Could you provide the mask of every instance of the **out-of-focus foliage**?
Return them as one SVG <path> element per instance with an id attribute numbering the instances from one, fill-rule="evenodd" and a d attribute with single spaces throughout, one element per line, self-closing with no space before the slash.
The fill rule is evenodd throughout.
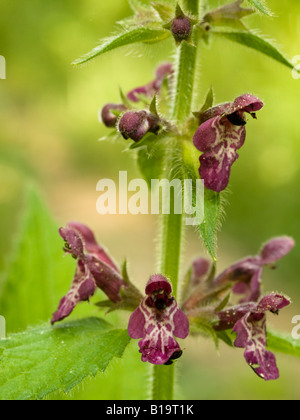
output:
<path id="1" fill-rule="evenodd" d="M 98 111 L 106 102 L 119 102 L 119 86 L 126 92 L 153 79 L 153 71 L 157 64 L 172 57 L 173 39 L 168 39 L 161 44 L 126 47 L 80 67 L 72 67 L 71 62 L 93 48 L 98 39 L 109 36 L 116 28 L 115 22 L 131 14 L 126 0 L 116 0 L 112 3 L 93 0 L 63 0 L 22 2 L 12 0 L 0 3 L 0 54 L 7 59 L 7 80 L 0 80 L 0 180 L 0 269 L 4 268 L 14 240 L 23 206 L 23 192 L 28 181 L 33 179 L 39 187 L 59 225 L 75 219 L 89 224 L 98 234 L 99 239 L 120 262 L 126 256 L 130 264 L 129 269 L 142 290 L 149 275 L 155 271 L 154 219 L 150 216 L 99 216 L 96 212 L 96 182 L 102 178 L 118 179 L 118 170 L 127 170 L 129 179 L 138 176 L 138 168 L 125 142 L 99 142 L 109 131 L 98 122 Z M 194 105 L 195 112 L 199 109 L 210 86 L 214 87 L 216 103 L 232 100 L 241 94 L 249 92 L 263 99 L 266 104 L 257 121 L 248 125 L 246 143 L 232 171 L 226 218 L 219 241 L 219 270 L 250 253 L 255 254 L 262 243 L 270 237 L 285 234 L 300 242 L 300 200 L 298 180 L 300 165 L 300 139 L 299 112 L 300 80 L 294 80 L 288 69 L 256 52 L 222 39 L 215 39 L 209 47 L 202 45 L 201 79 L 198 83 L 198 101 Z M 177 398 L 299 398 L 298 380 L 300 372 L 295 360 L 279 355 L 278 359 L 281 375 L 279 381 L 266 384 L 251 374 L 243 359 L 242 351 L 220 347 L 220 359 L 213 350 L 213 343 L 200 339 L 187 342 L 181 364 Z M 136 343 L 131 343 L 126 352 L 127 358 L 113 362 L 107 376 L 86 382 L 68 396 L 55 395 L 60 398 L 108 399 L 121 398 L 125 399 L 146 398 L 147 366 L 141 362 Z M 300 24 L 300 2 L 293 0 L 267 0 L 276 17 L 270 18 L 260 15 L 247 17 L 247 25 L 274 39 L 289 58 L 299 54 Z M 300 285 L 298 275 L 300 266 L 298 246 L 280 265 L 279 269 L 266 275 L 264 279 L 266 290 L 282 290 L 294 299 L 291 308 L 281 314 L 280 320 L 271 320 L 273 326 L 288 332 L 292 329 L 291 318 L 300 312 Z M 190 231 L 186 247 L 185 266 L 202 251 L 197 236 Z M 87 313 L 83 303 L 74 314 L 75 318 Z M 66 278 L 60 289 L 67 291 L 71 280 Z M 227 3 L 222 0 L 212 0 L 212 7 Z M 126 326 L 126 314 L 122 326 Z"/>

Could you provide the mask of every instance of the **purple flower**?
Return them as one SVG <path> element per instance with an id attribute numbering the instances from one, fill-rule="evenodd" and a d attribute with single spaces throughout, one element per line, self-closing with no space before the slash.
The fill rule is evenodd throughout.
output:
<path id="1" fill-rule="evenodd" d="M 234 282 L 233 292 L 237 294 L 243 294 L 244 298 L 240 301 L 242 302 L 257 301 L 261 294 L 261 279 L 263 267 L 268 265 L 273 264 L 285 256 L 293 247 L 295 243 L 293 239 L 285 236 L 272 239 L 265 244 L 258 256 L 252 257 L 248 257 L 234 264 L 220 274 L 214 281 L 215 286 L 228 282 Z"/>
<path id="2" fill-rule="evenodd" d="M 128 99 L 134 102 L 139 102 L 140 100 L 139 95 L 144 95 L 151 98 L 160 91 L 161 87 L 163 83 L 164 79 L 173 73 L 172 63 L 167 62 L 159 66 L 156 70 L 155 79 L 144 86 L 138 87 L 130 91 L 127 95 Z"/>
<path id="3" fill-rule="evenodd" d="M 234 343 L 235 347 L 245 348 L 244 356 L 248 364 L 254 371 L 257 375 L 266 380 L 276 380 L 279 376 L 279 372 L 276 364 L 276 360 L 274 354 L 267 350 L 266 315 L 267 311 L 277 314 L 279 310 L 289 305 L 291 300 L 281 295 L 273 293 L 263 297 L 258 303 L 252 302 L 245 303 L 225 310 L 218 313 L 219 323 L 214 329 L 221 330 L 232 328 L 237 335 L 236 339 Z"/>
<path id="4" fill-rule="evenodd" d="M 189 324 L 187 316 L 181 310 L 178 306 L 176 301 L 171 294 L 172 290 L 171 285 L 167 279 L 159 274 L 152 276 L 148 282 L 145 290 L 146 296 L 141 302 L 139 306 L 132 314 L 129 321 L 128 330 L 130 337 L 135 339 L 142 338 L 139 342 L 140 352 L 142 355 L 142 361 L 158 365 L 165 364 L 171 364 L 172 360 L 179 357 L 182 353 L 181 349 L 174 336 L 183 339 L 187 337 L 189 332 Z"/>
<path id="5" fill-rule="evenodd" d="M 200 125 L 193 138 L 193 142 L 197 149 L 203 153 L 200 157 L 200 166 L 199 173 L 204 182 L 205 187 L 214 191 L 219 192 L 225 189 L 229 182 L 231 167 L 239 156 L 237 152 L 244 144 L 246 135 L 245 124 L 246 126 L 245 112 L 256 118 L 255 112 L 259 110 L 263 107 L 263 102 L 252 95 L 247 94 L 239 97 L 232 103 L 227 103 L 211 108 L 200 115 Z"/>
<path id="6" fill-rule="evenodd" d="M 139 111 L 128 111 L 124 113 L 119 122 L 118 128 L 122 136 L 126 139 L 130 138 L 136 142 L 140 141 L 148 132 L 157 133 L 160 127 L 158 118 L 149 112 L 144 110 Z"/>
<path id="7" fill-rule="evenodd" d="M 102 247 L 97 243 L 91 230 L 86 226 L 82 224 L 73 222 L 68 224 L 66 228 L 62 228 L 58 231 L 65 242 L 64 250 L 78 260 L 75 275 L 69 292 L 61 299 L 58 309 L 53 315 L 51 323 L 53 324 L 67 317 L 79 302 L 89 300 L 94 294 L 98 286 L 108 297 L 112 302 L 117 303 L 121 300 L 120 293 L 120 288 L 124 283 L 117 267 Z"/>

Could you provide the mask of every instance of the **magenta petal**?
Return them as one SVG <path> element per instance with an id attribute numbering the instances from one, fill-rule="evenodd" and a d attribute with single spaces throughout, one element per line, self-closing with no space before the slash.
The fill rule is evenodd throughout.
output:
<path id="1" fill-rule="evenodd" d="M 92 255 L 86 255 L 86 263 L 88 268 L 92 274 L 97 285 L 108 297 L 112 302 L 116 303 L 121 300 L 120 293 L 120 289 L 124 282 L 122 278 L 119 273 L 110 266 L 105 263 Z"/>
<path id="2" fill-rule="evenodd" d="M 207 152 L 200 156 L 200 166 L 199 173 L 202 180 L 203 178 L 205 187 L 214 191 L 219 192 L 225 189 L 228 185 L 231 171 L 231 167 L 233 163 L 237 160 L 238 156 L 234 149 L 228 148 L 227 149 L 217 146 L 213 151 Z"/>
<path id="3" fill-rule="evenodd" d="M 214 147 L 219 144 L 222 140 L 218 134 L 218 126 L 220 119 L 218 116 L 206 121 L 200 125 L 193 137 L 193 142 L 195 146 L 199 151 L 203 152 L 210 151 Z"/>
<path id="4" fill-rule="evenodd" d="M 85 248 L 87 252 L 93 254 L 102 261 L 117 271 L 119 271 L 117 267 L 104 249 L 98 244 L 92 231 L 85 225 L 81 223 L 77 222 L 72 222 L 68 224 L 68 228 L 72 229 L 79 233 L 83 239 Z"/>
<path id="5" fill-rule="evenodd" d="M 173 317 L 173 322 L 174 328 L 173 332 L 174 336 L 178 337 L 179 338 L 184 339 L 188 336 L 189 332 L 189 321 L 187 315 L 179 308 L 178 308 Z"/>
<path id="6" fill-rule="evenodd" d="M 200 257 L 195 260 L 194 261 L 192 266 L 191 283 L 192 287 L 194 287 L 200 284 L 205 276 L 208 275 L 211 266 L 211 262 L 204 258 Z"/>
<path id="7" fill-rule="evenodd" d="M 161 64 L 156 70 L 155 76 L 156 74 L 156 79 L 161 81 L 162 80 L 169 75 L 171 75 L 173 72 L 173 65 L 171 62 L 168 62 Z"/>
<path id="8" fill-rule="evenodd" d="M 289 305 L 291 302 L 288 298 L 284 296 L 279 294 L 271 293 L 271 294 L 264 296 L 260 301 L 258 305 L 257 310 L 258 313 L 263 312 L 270 311 L 275 313 L 280 310 Z"/>
<path id="9" fill-rule="evenodd" d="M 273 239 L 266 243 L 262 250 L 260 254 L 261 262 L 263 265 L 270 264 L 274 263 L 282 258 L 291 251 L 295 244 L 294 240 L 289 237 L 284 236 L 282 237 L 278 237 Z"/>
<path id="10" fill-rule="evenodd" d="M 145 335 L 145 316 L 139 306 L 131 315 L 129 320 L 128 329 L 129 336 L 134 339 L 143 338 Z"/>
<path id="11" fill-rule="evenodd" d="M 151 276 L 146 286 L 145 293 L 148 295 L 152 294 L 154 291 L 163 290 L 168 295 L 172 292 L 172 288 L 170 283 L 167 279 L 167 278 L 159 274 L 157 274 Z"/>
<path id="12" fill-rule="evenodd" d="M 157 365 L 161 365 L 167 362 L 171 357 L 173 353 L 181 350 L 179 345 L 174 338 L 170 335 L 166 336 L 163 331 L 159 331 L 156 337 L 145 338 L 139 342 L 140 352 L 142 355 L 142 361 Z"/>
<path id="13" fill-rule="evenodd" d="M 257 375 L 266 380 L 273 380 L 279 378 L 279 373 L 276 364 L 275 356 L 270 352 L 266 350 L 266 317 L 264 316 L 258 321 L 250 322 L 250 314 L 246 314 L 242 319 L 237 322 L 233 330 L 237 333 L 237 338 L 234 344 L 238 347 L 246 348 L 244 355 L 245 358 L 250 367 L 254 370 Z"/>
<path id="14" fill-rule="evenodd" d="M 139 102 L 140 100 L 139 95 L 143 95 L 151 97 L 152 96 L 155 94 L 155 90 L 153 86 L 153 83 L 152 82 L 144 86 L 138 87 L 130 91 L 127 95 L 128 99 L 129 99 L 134 102 Z"/>
<path id="15" fill-rule="evenodd" d="M 92 277 L 90 271 L 85 268 L 85 266 L 81 260 L 79 260 L 77 266 L 75 275 L 72 283 L 71 288 L 67 295 L 62 298 L 59 304 L 58 310 L 54 313 L 51 322 L 53 324 L 56 322 L 60 321 L 69 316 L 79 302 L 88 300 L 95 292 L 96 287 Z"/>
<path id="16" fill-rule="evenodd" d="M 82 240 L 80 236 L 74 229 L 67 227 L 65 228 L 60 228 L 59 231 L 60 235 L 66 243 L 65 251 L 73 255 L 78 258 L 83 258 L 83 245 Z"/>
<path id="17" fill-rule="evenodd" d="M 218 324 L 214 328 L 218 331 L 224 330 L 231 329 L 235 326 L 237 322 L 247 314 L 251 313 L 254 310 L 256 310 L 257 304 L 253 302 L 246 303 L 240 304 L 239 305 L 232 307 L 226 309 L 217 313 L 219 320 Z M 237 347 L 241 347 L 238 344 Z"/>

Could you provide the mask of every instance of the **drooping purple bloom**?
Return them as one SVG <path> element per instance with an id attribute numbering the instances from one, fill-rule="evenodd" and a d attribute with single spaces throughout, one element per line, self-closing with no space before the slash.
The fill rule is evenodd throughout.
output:
<path id="1" fill-rule="evenodd" d="M 115 127 L 118 119 L 118 114 L 120 114 L 128 109 L 122 104 L 118 104 L 110 103 L 105 105 L 102 109 L 101 114 L 101 119 L 104 124 L 108 127 L 110 128 Z"/>
<path id="2" fill-rule="evenodd" d="M 266 243 L 258 255 L 254 257 L 248 257 L 234 264 L 224 271 L 214 280 L 214 284 L 216 285 L 228 282 L 234 282 L 233 291 L 234 293 L 244 295 L 244 296 L 241 302 L 257 301 L 261 295 L 261 279 L 263 267 L 275 263 L 289 253 L 295 244 L 293 239 L 289 237 L 284 236 L 282 237 L 278 237 L 271 240 Z"/>
<path id="3" fill-rule="evenodd" d="M 134 102 L 139 102 L 140 100 L 139 95 L 143 95 L 150 98 L 159 92 L 164 81 L 166 77 L 167 77 L 173 73 L 172 63 L 167 62 L 162 64 L 156 69 L 155 78 L 154 80 L 150 82 L 143 86 L 138 87 L 130 91 L 127 95 L 128 99 Z"/>
<path id="4" fill-rule="evenodd" d="M 193 142 L 197 149 L 203 153 L 200 157 L 200 166 L 199 173 L 204 182 L 205 187 L 214 191 L 219 192 L 223 190 L 228 186 L 231 169 L 232 166 L 239 156 L 237 150 L 241 148 L 245 142 L 246 132 L 245 127 L 246 123 L 245 114 L 247 113 L 256 118 L 255 112 L 259 110 L 263 107 L 263 102 L 256 97 L 247 94 L 239 97 L 232 103 L 227 103 L 211 108 L 203 113 L 199 117 L 200 125 L 193 137 Z"/>
<path id="5" fill-rule="evenodd" d="M 64 250 L 78 260 L 75 275 L 69 292 L 61 299 L 58 309 L 53 315 L 51 323 L 53 324 L 67 317 L 74 309 L 79 302 L 89 300 L 94 294 L 98 286 L 108 297 L 112 302 L 116 303 L 121 300 L 120 293 L 120 288 L 124 283 L 117 267 L 102 247 L 97 242 L 92 231 L 86 226 L 80 223 L 69 223 L 66 227 L 59 230 L 61 236 L 65 242 Z"/>
<path id="6" fill-rule="evenodd" d="M 258 303 L 252 302 L 244 303 L 227 309 L 218 313 L 219 323 L 215 327 L 216 330 L 224 330 L 232 328 L 237 335 L 236 339 L 234 343 L 235 347 L 245 348 L 244 356 L 249 366 L 254 370 L 257 375 L 266 380 L 276 380 L 279 376 L 279 372 L 276 364 L 276 360 L 274 354 L 267 350 L 266 313 L 267 311 L 277 314 L 279 310 L 289 305 L 290 301 L 286 296 L 273 293 L 263 297 Z"/>
<path id="7" fill-rule="evenodd" d="M 178 343 L 174 338 L 174 336 L 182 339 L 186 338 L 189 332 L 189 322 L 187 317 L 178 306 L 176 301 L 171 294 L 172 290 L 171 285 L 167 279 L 159 274 L 151 277 L 147 284 L 145 292 L 146 296 L 141 302 L 139 306 L 132 314 L 129 321 L 128 330 L 130 337 L 135 339 L 142 338 L 139 342 L 140 352 L 142 355 L 142 361 L 158 365 L 165 364 L 170 364 L 172 360 L 180 356 L 182 352 Z"/>

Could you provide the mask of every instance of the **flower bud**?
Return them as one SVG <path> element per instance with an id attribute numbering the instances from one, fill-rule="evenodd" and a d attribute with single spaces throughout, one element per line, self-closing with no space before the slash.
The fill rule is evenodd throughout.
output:
<path id="1" fill-rule="evenodd" d="M 192 26 L 191 22 L 189 18 L 183 15 L 183 16 L 176 17 L 172 22 L 171 29 L 171 31 L 176 41 L 179 42 L 183 40 L 187 40 L 190 36 L 192 31 Z"/>
<path id="2" fill-rule="evenodd" d="M 121 118 L 119 122 L 119 130 L 122 135 L 126 140 L 130 138 L 136 142 L 140 141 L 148 132 L 157 133 L 159 129 L 158 120 L 154 115 L 146 111 L 142 110 L 143 111 L 129 111 L 124 114 Z"/>
<path id="3" fill-rule="evenodd" d="M 125 106 L 121 104 L 116 104 L 110 103 L 106 105 L 102 109 L 101 113 L 101 117 L 102 121 L 106 126 L 110 128 L 115 127 L 116 124 L 118 119 L 118 112 L 120 113 L 126 110 Z M 111 111 L 113 111 L 118 111 L 115 113 Z"/>

